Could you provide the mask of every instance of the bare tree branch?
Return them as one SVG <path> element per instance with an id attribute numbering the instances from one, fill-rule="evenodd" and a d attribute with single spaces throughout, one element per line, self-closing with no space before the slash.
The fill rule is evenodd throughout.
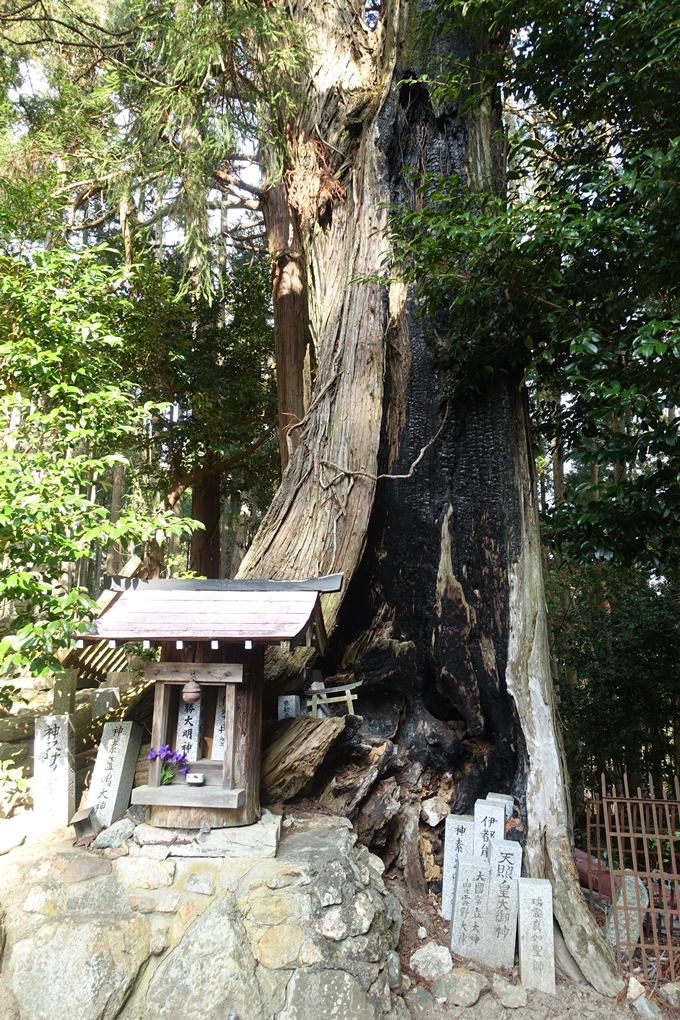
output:
<path id="1" fill-rule="evenodd" d="M 196 469 L 176 480 L 173 485 L 166 493 L 164 503 L 166 509 L 172 509 L 186 489 L 209 474 L 220 473 L 232 469 L 245 461 L 261 447 L 276 431 L 277 421 L 267 425 L 263 434 L 245 449 L 227 459 Z"/>

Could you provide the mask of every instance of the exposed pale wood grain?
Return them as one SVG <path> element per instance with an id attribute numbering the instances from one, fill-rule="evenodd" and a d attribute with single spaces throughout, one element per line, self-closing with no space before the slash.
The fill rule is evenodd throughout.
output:
<path id="1" fill-rule="evenodd" d="M 390 197 L 378 147 L 378 115 L 389 87 L 395 56 L 399 2 L 386 3 L 384 21 L 394 29 L 368 32 L 359 24 L 356 5 L 346 0 L 321 5 L 306 0 L 295 5 L 295 14 L 303 23 L 310 56 L 302 84 L 310 96 L 309 106 L 297 114 L 289 139 L 294 170 L 285 177 L 290 218 L 300 225 L 311 338 L 317 365 L 316 382 L 304 422 L 291 446 L 297 444 L 277 493 L 239 571 L 239 577 L 300 578 L 332 572 L 337 563 L 350 579 L 363 552 L 375 489 L 383 405 L 385 362 L 385 322 L 381 288 L 374 274 L 380 270 L 386 249 L 383 229 Z M 345 166 L 341 182 L 345 200 L 328 200 L 333 214 L 321 223 L 320 188 L 324 177 L 323 158 L 335 168 Z M 323 596 L 324 617 L 330 633 L 341 601 L 337 594 Z M 342 474 L 328 466 L 334 463 L 365 474 Z M 325 156 L 319 161 L 319 138 L 324 140 Z"/>
<path id="2" fill-rule="evenodd" d="M 236 736 L 236 685 L 227 683 L 225 694 L 225 742 L 222 775 L 222 786 L 227 789 L 232 787 L 234 782 L 235 750 Z"/>
<path id="3" fill-rule="evenodd" d="M 147 817 L 149 824 L 160 827 L 188 829 L 194 829 L 199 830 L 203 825 L 207 825 L 211 828 L 223 828 L 243 824 L 234 820 L 243 809 L 225 808 L 227 809 L 200 807 L 180 807 L 157 805 L 147 807 Z"/>
<path id="4" fill-rule="evenodd" d="M 157 752 L 161 746 L 167 742 L 170 689 L 163 684 L 156 684 L 154 691 L 154 703 L 151 745 Z M 149 787 L 158 787 L 160 783 L 160 760 L 157 758 L 150 762 L 149 773 Z"/>
<path id="5" fill-rule="evenodd" d="M 296 794 L 315 773 L 332 744 L 345 727 L 345 717 L 318 719 L 302 716 L 288 722 L 277 732 L 264 757 L 262 764 L 262 786 L 269 801 L 288 800 Z"/>
<path id="6" fill-rule="evenodd" d="M 564 750 L 552 683 L 536 487 L 533 482 L 528 412 L 518 401 L 515 422 L 518 438 L 516 445 L 516 475 L 518 487 L 525 495 L 521 503 L 521 540 L 518 545 L 519 552 L 510 569 L 510 629 L 506 683 L 515 703 L 525 739 L 531 767 L 528 771 L 526 792 L 527 826 L 525 860 L 528 876 L 550 879 L 553 887 L 554 912 L 568 948 L 585 977 L 602 994 L 615 997 L 624 986 L 611 954 L 582 896 L 569 837 L 569 798 Z"/>

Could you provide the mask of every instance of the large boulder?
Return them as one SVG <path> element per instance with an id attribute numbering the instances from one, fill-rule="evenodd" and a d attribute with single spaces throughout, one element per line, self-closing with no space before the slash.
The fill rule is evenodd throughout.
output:
<path id="1" fill-rule="evenodd" d="M 288 984 L 288 995 L 285 1009 L 281 1015 L 280 1020 L 354 1020 L 376 1020 L 375 1008 L 364 993 L 356 980 L 350 975 L 341 971 L 325 970 L 316 972 L 305 971 L 297 972 Z"/>
<path id="2" fill-rule="evenodd" d="M 255 971 L 255 963 L 232 896 L 228 894 L 211 903 L 207 910 L 189 926 L 174 950 L 163 960 L 150 981 L 146 996 L 144 1017 L 153 1020 L 223 1020 L 232 1012 L 242 1020 L 262 1020 L 263 1006 Z"/>
<path id="3" fill-rule="evenodd" d="M 141 969 L 149 957 L 150 928 L 148 921 L 138 916 L 126 920 L 105 924 L 94 922 L 73 923 L 67 920 L 41 926 L 34 936 L 23 939 L 13 947 L 6 979 L 20 1007 L 22 1020 L 106 1020 L 118 1016 Z"/>

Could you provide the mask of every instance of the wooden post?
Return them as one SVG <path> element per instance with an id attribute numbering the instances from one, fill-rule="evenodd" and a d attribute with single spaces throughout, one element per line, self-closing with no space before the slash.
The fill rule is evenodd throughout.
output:
<path id="1" fill-rule="evenodd" d="M 221 789 L 246 791 L 240 807 L 229 808 L 201 806 L 198 798 L 195 806 L 152 804 L 149 809 L 149 822 L 162 827 L 198 828 L 205 822 L 213 828 L 247 825 L 257 821 L 261 815 L 259 798 L 261 762 L 262 690 L 264 674 L 264 645 L 247 651 L 242 646 L 221 649 L 219 654 L 229 657 L 231 663 L 215 663 L 215 667 L 240 680 L 240 663 L 242 663 L 242 682 L 226 682 L 225 687 L 225 757 L 221 772 Z M 179 673 L 194 673 L 200 681 L 199 670 L 208 668 L 208 663 L 199 664 L 207 650 L 199 646 L 196 663 L 183 663 L 181 667 L 170 661 L 147 666 L 147 675 L 157 676 L 152 743 L 156 749 L 167 740 L 170 691 L 186 678 Z M 148 786 L 160 786 L 160 765 L 152 761 Z M 169 678 L 167 683 L 160 682 L 163 671 Z M 218 682 L 225 683 L 221 676 Z"/>
<path id="2" fill-rule="evenodd" d="M 226 789 L 234 789 L 234 768 L 235 754 L 234 756 L 236 733 L 236 684 L 227 684 L 225 698 L 225 739 L 222 786 Z"/>
<path id="3" fill-rule="evenodd" d="M 165 737 L 167 733 L 170 693 L 170 687 L 159 680 L 155 685 L 154 696 L 154 708 L 151 741 L 151 745 L 157 752 L 165 741 Z M 150 762 L 148 786 L 153 787 L 160 787 L 160 772 L 161 766 L 160 759 L 157 758 Z"/>
<path id="4" fill-rule="evenodd" d="M 233 812 L 234 820 L 231 824 L 240 825 L 251 824 L 260 818 L 260 787 L 262 720 L 262 692 L 264 673 L 264 646 L 256 645 L 253 650 L 245 653 L 243 683 L 238 685 L 236 692 L 234 746 L 234 771 L 233 784 L 235 788 L 244 788 L 246 792 L 244 804 Z"/>

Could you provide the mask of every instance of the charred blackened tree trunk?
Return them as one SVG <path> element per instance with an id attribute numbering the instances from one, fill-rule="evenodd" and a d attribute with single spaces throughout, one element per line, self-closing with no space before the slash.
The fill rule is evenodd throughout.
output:
<path id="1" fill-rule="evenodd" d="M 405 168 L 457 176 L 470 187 L 499 187 L 503 154 L 493 139 L 499 120 L 491 99 L 475 122 L 462 120 L 454 106 L 436 108 L 426 87 L 399 84 L 432 70 L 418 40 L 418 5 L 387 5 L 374 32 L 365 23 L 359 0 L 338 0 L 322 7 L 313 0 L 299 0 L 292 10 L 306 30 L 312 60 L 304 83 L 310 100 L 297 122 L 285 125 L 292 152 L 282 185 L 304 256 L 305 295 L 317 366 L 316 385 L 282 484 L 242 566 L 240 576 L 302 576 L 344 571 L 347 583 L 341 596 L 325 596 L 324 614 L 333 636 L 323 665 L 327 674 L 343 673 L 362 680 L 359 709 L 372 736 L 397 745 L 380 792 L 385 815 L 402 813 L 402 866 L 412 868 L 408 845 L 417 847 L 419 803 L 409 804 L 409 785 L 424 769 L 443 777 L 450 805 L 462 812 L 489 789 L 512 792 L 520 803 L 528 874 L 553 880 L 556 915 L 566 940 L 588 979 L 605 994 L 617 993 L 621 981 L 583 903 L 571 854 L 565 774 L 550 674 L 533 464 L 526 404 L 517 378 L 499 374 L 484 392 L 445 401 L 433 354 L 436 340 L 446 335 L 446 319 L 421 314 L 416 297 L 401 283 L 361 282 L 382 270 L 386 209 L 418 200 Z M 474 60 L 473 42 L 461 33 L 442 36 L 442 43 L 458 60 Z M 272 663 L 271 670 L 289 676 L 309 662 L 302 651 Z"/>

